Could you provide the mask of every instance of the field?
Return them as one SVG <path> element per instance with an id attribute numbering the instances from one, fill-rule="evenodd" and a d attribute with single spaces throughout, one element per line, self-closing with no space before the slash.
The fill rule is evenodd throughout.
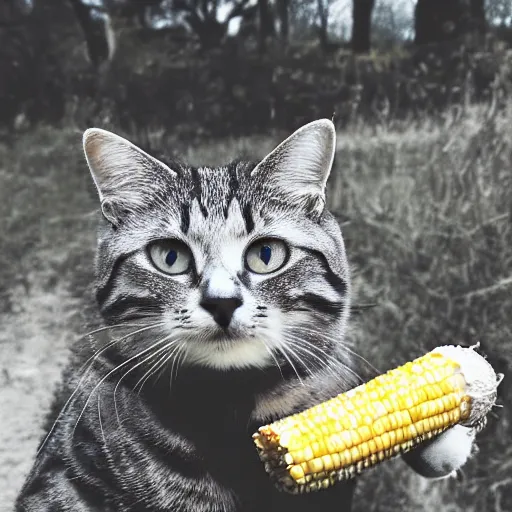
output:
<path id="1" fill-rule="evenodd" d="M 388 463 L 361 478 L 355 511 L 503 512 L 512 510 L 512 320 L 512 104 L 499 110 L 492 104 L 449 112 L 420 122 L 382 122 L 377 126 L 353 125 L 338 133 L 338 154 L 329 187 L 329 203 L 342 225 L 353 270 L 356 304 L 376 303 L 353 318 L 352 336 L 357 352 L 383 371 L 445 343 L 473 344 L 478 341 L 496 369 L 506 374 L 500 390 L 499 407 L 494 410 L 479 441 L 480 452 L 465 468 L 460 478 L 431 483 L 412 474 L 401 460 Z M 0 327 L 0 512 L 10 512 L 15 494 L 31 464 L 41 432 L 41 422 L 71 345 L 84 331 L 80 318 L 92 269 L 96 200 L 80 150 L 81 129 L 72 123 L 62 128 L 38 127 L 27 133 L 0 138 Z M 151 143 L 179 153 L 192 163 L 220 163 L 244 153 L 262 157 L 284 134 L 204 142 L 191 146 L 160 130 L 149 134 Z M 137 142 L 137 134 L 127 134 Z"/>

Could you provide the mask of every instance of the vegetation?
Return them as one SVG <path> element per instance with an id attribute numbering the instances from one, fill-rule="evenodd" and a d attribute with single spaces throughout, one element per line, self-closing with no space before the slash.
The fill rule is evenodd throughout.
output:
<path id="1" fill-rule="evenodd" d="M 4 25 L 11 17 L 0 8 L 0 105 L 0 127 L 21 129 L 41 122 L 59 124 L 70 110 L 84 112 L 92 121 L 110 120 L 127 129 L 164 125 L 190 135 L 266 132 L 269 126 L 291 130 L 307 120 L 335 114 L 339 124 L 364 117 L 368 122 L 385 116 L 406 117 L 441 111 L 446 107 L 486 99 L 496 92 L 508 95 L 511 83 L 512 55 L 510 51 L 512 16 L 498 0 L 489 0 L 485 13 L 479 0 L 418 1 L 415 22 L 406 22 L 390 3 L 362 0 L 354 3 L 351 36 L 341 34 L 332 20 L 332 0 L 302 0 L 293 4 L 285 0 L 225 0 L 125 1 L 90 3 L 79 0 L 52 2 L 34 1 L 31 12 Z M 240 26 L 232 35 L 228 29 L 234 19 Z M 4 5 L 15 5 L 23 0 L 10 0 Z"/>
<path id="2" fill-rule="evenodd" d="M 358 353 L 383 372 L 445 343 L 473 344 L 479 341 L 497 371 L 512 375 L 512 327 L 510 321 L 512 222 L 512 174 L 509 167 L 512 156 L 512 104 L 508 104 L 499 110 L 494 104 L 466 108 L 418 122 L 398 121 L 376 124 L 354 123 L 339 132 L 338 152 L 329 186 L 329 205 L 340 219 L 353 269 L 356 304 L 377 303 L 375 307 L 353 317 L 351 338 Z M 64 287 L 74 299 L 66 299 L 78 311 L 83 307 L 85 290 L 91 276 L 96 200 L 80 150 L 81 128 L 69 122 L 65 128 L 41 127 L 0 147 L 0 233 L 4 258 L 0 278 L 5 293 L 2 300 L 4 314 L 21 310 L 42 290 L 47 296 Z M 464 468 L 462 481 L 428 482 L 415 475 L 399 460 L 387 463 L 360 479 L 356 510 L 432 512 L 505 511 L 512 509 L 512 452 L 509 441 L 512 435 L 512 385 L 506 377 L 500 388 L 499 404 L 480 438 L 480 453 Z M 281 132 L 268 136 L 229 137 L 196 144 L 181 140 L 162 128 L 124 133 L 134 140 L 176 151 L 192 163 L 222 163 L 240 154 L 263 155 L 286 134 Z M 22 474 L 12 467 L 14 461 L 27 469 L 39 432 L 34 428 L 29 452 L 0 454 L 0 466 L 9 468 L 9 474 Z M 24 447 L 28 430 L 7 424 L 1 428 Z M 80 323 L 61 320 L 69 341 L 84 330 Z M 38 367 L 38 373 L 48 374 L 55 361 L 55 353 Z M 29 342 L 7 337 L 7 344 L 20 343 L 18 351 L 24 358 Z M 34 318 L 41 337 L 50 336 L 50 326 Z M 34 393 L 50 392 L 45 384 L 33 378 Z M 0 489 L 0 495 L 11 496 L 19 481 L 11 479 L 9 490 Z M 5 372 L 16 376 L 16 365 L 4 359 Z"/>

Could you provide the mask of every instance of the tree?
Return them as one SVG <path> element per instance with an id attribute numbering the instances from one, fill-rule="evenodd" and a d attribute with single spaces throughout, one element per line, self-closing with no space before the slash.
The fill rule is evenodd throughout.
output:
<path id="1" fill-rule="evenodd" d="M 258 0 L 257 8 L 258 14 L 258 48 L 261 54 L 266 51 L 267 38 L 275 36 L 275 29 L 274 18 L 272 10 L 268 0 Z"/>
<path id="2" fill-rule="evenodd" d="M 103 0 L 99 0 L 92 2 L 85 0 L 68 0 L 82 29 L 87 45 L 87 52 L 91 61 L 95 66 L 99 66 L 104 62 L 110 60 L 114 51 L 114 35 L 110 25 L 110 18 L 106 10 Z M 21 24 L 27 22 L 34 9 L 34 0 L 6 0 L 0 2 L 0 26 L 4 26 L 8 27 Z"/>
<path id="3" fill-rule="evenodd" d="M 486 25 L 484 0 L 418 0 L 415 9 L 415 42 L 418 44 L 424 44 L 440 42 L 452 40 L 470 32 L 484 32 Z"/>
<path id="4" fill-rule="evenodd" d="M 0 26 L 12 26 L 24 22 L 26 18 L 32 11 L 34 6 L 32 0 L 3 0 L 0 4 Z"/>
<path id="5" fill-rule="evenodd" d="M 352 36 L 351 42 L 353 53 L 365 53 L 369 52 L 371 45 L 371 21 L 375 0 L 353 0 L 353 8 L 352 13 L 353 15 Z"/>
<path id="6" fill-rule="evenodd" d="M 412 29 L 411 24 L 412 20 L 408 13 L 404 8 L 404 2 L 377 2 L 373 11 L 371 33 L 372 45 L 377 46 L 383 49 L 392 47 L 399 43 L 403 42 L 409 35 Z"/>
<path id="7" fill-rule="evenodd" d="M 181 11 L 185 13 L 185 22 L 198 37 L 201 45 L 203 49 L 215 47 L 220 45 L 226 36 L 229 23 L 232 19 L 243 15 L 252 0 L 235 0 L 229 12 L 223 21 L 220 21 L 218 17 L 218 0 L 174 0 L 173 9 L 177 11 Z"/>
<path id="8" fill-rule="evenodd" d="M 276 5 L 277 15 L 279 22 L 279 34 L 282 45 L 286 46 L 288 42 L 289 38 L 289 0 L 276 0 Z"/>
<path id="9" fill-rule="evenodd" d="M 105 7 L 103 2 L 90 3 L 83 0 L 69 0 L 75 12 L 76 16 L 83 31 L 87 46 L 88 53 L 90 60 L 94 66 L 98 67 L 104 62 L 108 61 L 112 58 L 114 51 L 114 35 L 110 21 L 110 17 Z"/>
<path id="10" fill-rule="evenodd" d="M 486 21 L 485 4 L 485 0 L 470 0 L 470 16 L 472 23 L 472 28 L 478 32 L 481 33 L 485 32 L 487 24 Z"/>
<path id="11" fill-rule="evenodd" d="M 319 32 L 320 44 L 323 49 L 327 49 L 328 45 L 328 36 L 327 32 L 328 28 L 329 8 L 330 0 L 317 0 L 318 15 L 319 21 Z"/>

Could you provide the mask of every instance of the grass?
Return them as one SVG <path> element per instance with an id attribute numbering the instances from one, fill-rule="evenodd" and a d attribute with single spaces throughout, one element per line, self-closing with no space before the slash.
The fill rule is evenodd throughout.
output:
<path id="1" fill-rule="evenodd" d="M 504 109 L 484 105 L 417 123 L 371 126 L 361 125 L 339 132 L 338 153 L 329 185 L 329 206 L 340 218 L 353 271 L 356 303 L 376 302 L 378 306 L 354 318 L 351 335 L 359 353 L 383 371 L 445 343 L 472 344 L 479 341 L 495 368 L 507 374 L 500 390 L 500 404 L 480 438 L 480 454 L 464 467 L 463 478 L 431 483 L 411 473 L 399 459 L 385 464 L 361 478 L 354 511 L 472 512 L 512 510 L 512 412 L 512 320 L 512 171 L 512 103 Z M 6 289 L 8 299 L 30 273 L 39 272 L 48 280 L 48 293 L 55 281 L 68 282 L 77 296 L 90 275 L 93 228 L 86 215 L 96 207 L 80 152 L 80 130 L 41 128 L 17 138 L 12 147 L 0 146 L 0 235 L 4 265 L 0 266 L 0 288 Z M 146 142 L 179 152 L 192 163 L 220 163 L 244 153 L 262 157 L 283 135 L 225 139 L 190 146 L 160 131 L 145 133 Z"/>
<path id="2" fill-rule="evenodd" d="M 8 311 L 11 306 L 8 289 L 16 285 L 28 290 L 32 273 L 43 270 L 47 273 L 48 285 L 51 289 L 53 272 L 59 274 L 69 258 L 68 242 L 73 241 L 78 254 L 81 246 L 85 248 L 81 235 L 89 238 L 89 256 L 94 238 L 94 224 L 87 222 L 89 213 L 96 207 L 91 196 L 84 196 L 88 177 L 83 171 L 80 150 L 81 134 L 46 129 L 40 129 L 16 140 L 13 146 L 9 143 L 0 144 L 0 235 L 3 263 L 0 268 L 0 311 Z M 86 221 L 88 230 L 84 231 Z"/>
<path id="3" fill-rule="evenodd" d="M 472 344 L 479 341 L 495 368 L 509 376 L 512 368 L 512 325 L 510 321 L 512 306 L 512 212 L 510 208 L 512 140 L 509 129 L 512 113 L 511 107 L 498 111 L 490 107 L 469 108 L 458 118 L 447 116 L 444 123 L 432 125 L 428 120 L 421 126 L 379 130 L 367 129 L 340 139 L 336 173 L 331 186 L 331 204 L 348 218 L 344 229 L 359 302 L 378 302 L 378 307 L 359 318 L 356 334 L 360 352 L 382 370 L 397 365 L 439 345 L 451 343 Z M 510 381 L 506 378 L 500 391 L 504 409 L 497 409 L 480 440 L 481 453 L 464 468 L 464 482 L 427 483 L 407 470 L 399 460 L 364 478 L 356 511 L 378 510 L 455 511 L 511 510 L 512 466 L 509 461 L 512 451 L 508 445 L 512 432 L 510 407 L 512 400 Z"/>

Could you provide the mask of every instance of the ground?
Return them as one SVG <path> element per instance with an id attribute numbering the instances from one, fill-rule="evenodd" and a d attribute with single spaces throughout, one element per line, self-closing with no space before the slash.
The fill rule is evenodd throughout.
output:
<path id="1" fill-rule="evenodd" d="M 479 340 L 493 365 L 507 375 L 500 389 L 500 405 L 490 416 L 489 426 L 480 437 L 480 453 L 466 466 L 461 478 L 432 483 L 412 474 L 400 460 L 388 462 L 361 478 L 355 511 L 430 511 L 447 512 L 512 510 L 511 388 L 512 362 L 512 253 L 511 167 L 512 147 L 512 105 L 499 111 L 491 105 L 471 108 L 415 123 L 350 126 L 339 133 L 338 152 L 329 187 L 329 204 L 340 220 L 353 270 L 356 303 L 377 303 L 376 307 L 354 317 L 352 335 L 357 352 L 384 371 L 444 343 L 473 343 Z M 82 129 L 70 124 L 58 128 L 38 127 L 29 132 L 0 138 L 0 314 L 0 512 L 8 512 L 35 455 L 42 432 L 42 422 L 70 348 L 85 332 L 79 315 L 85 300 L 84 290 L 91 277 L 97 202 L 80 149 Z M 192 146 L 177 142 L 162 129 L 148 135 L 152 143 L 179 152 L 192 163 L 219 163 L 244 153 L 262 157 L 284 134 L 213 141 Z"/>

